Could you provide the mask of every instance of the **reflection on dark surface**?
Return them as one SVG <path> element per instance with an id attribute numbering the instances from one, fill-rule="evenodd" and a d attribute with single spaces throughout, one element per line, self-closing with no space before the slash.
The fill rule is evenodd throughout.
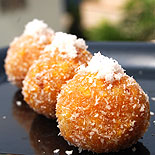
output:
<path id="1" fill-rule="evenodd" d="M 15 95 L 13 101 L 13 105 L 12 109 L 13 115 L 14 117 L 23 128 L 25 128 L 29 135 L 30 142 L 35 151 L 36 154 L 39 155 L 44 154 L 49 155 L 54 154 L 53 151 L 57 149 L 60 149 L 59 155 L 64 155 L 66 150 L 73 150 L 73 154 L 78 155 L 79 153 L 78 149 L 76 147 L 68 145 L 68 143 L 62 138 L 64 137 L 58 136 L 58 135 L 60 131 L 57 127 L 57 122 L 54 120 L 48 119 L 45 117 L 37 114 L 31 109 L 30 108 L 23 99 L 23 95 L 21 94 L 21 90 L 18 90 Z M 142 143 L 138 142 L 138 143 L 134 145 L 130 148 L 116 153 L 105 153 L 108 155 L 140 155 L 138 154 L 145 155 L 150 155 L 149 151 L 144 147 Z M 95 154 L 87 151 L 83 151 L 82 150 L 81 155 L 97 155 Z M 21 102 L 21 105 L 18 105 L 17 102 Z M 132 148 L 136 148 L 135 152 Z"/>
<path id="2" fill-rule="evenodd" d="M 53 151 L 57 149 L 60 149 L 59 155 L 64 155 L 66 150 L 73 150 L 73 154 L 76 155 L 80 154 L 83 155 L 98 155 L 89 151 L 91 152 L 85 151 L 81 151 L 83 152 L 79 153 L 78 148 L 68 145 L 67 141 L 64 140 L 63 137 L 59 136 L 58 135 L 60 131 L 57 127 L 57 122 L 54 120 L 48 119 L 45 117 L 37 114 L 31 109 L 30 108 L 23 99 L 23 95 L 21 94 L 21 90 L 18 90 L 15 94 L 13 101 L 13 103 L 12 112 L 14 117 L 18 122 L 29 134 L 29 140 L 36 154 L 39 155 L 45 154 L 48 155 L 54 154 Z M 116 153 L 105 153 L 105 155 L 150 155 L 150 153 L 147 148 L 145 148 L 143 144 L 139 142 L 138 143 L 134 145 L 130 148 Z M 22 104 L 20 106 L 19 102 L 20 103 Z"/>
<path id="3" fill-rule="evenodd" d="M 31 127 L 31 123 L 32 125 L 33 120 L 37 114 L 33 111 L 23 99 L 23 95 L 21 94 L 21 90 L 18 90 L 15 94 L 13 101 L 13 103 L 12 112 L 14 117 L 23 128 L 26 129 L 26 130 L 28 133 Z M 22 105 L 19 105 L 20 104 Z"/>
<path id="4" fill-rule="evenodd" d="M 73 154 L 76 155 L 80 154 L 83 155 L 98 155 L 89 151 L 91 152 L 85 151 L 81 151 L 83 152 L 79 153 L 78 148 L 68 145 L 68 143 L 62 138 L 64 137 L 58 136 L 58 135 L 60 131 L 57 127 L 57 122 L 54 120 L 48 119 L 45 117 L 37 114 L 31 109 L 30 108 L 23 99 L 23 95 L 21 94 L 21 90 L 18 90 L 14 95 L 12 111 L 14 117 L 18 122 L 29 134 L 29 140 L 36 154 L 39 155 L 44 154 L 49 155 L 54 154 L 53 151 L 57 149 L 60 149 L 59 155 L 64 155 L 66 150 L 73 150 Z M 134 145 L 130 148 L 116 153 L 105 153 L 105 155 L 150 155 L 150 153 L 147 148 L 145 148 L 143 144 L 139 142 L 138 143 Z"/>
<path id="5" fill-rule="evenodd" d="M 35 152 L 37 155 L 44 154 L 51 155 L 55 149 L 60 149 L 61 151 L 60 155 L 61 154 L 63 155 L 65 150 L 73 150 L 73 147 L 69 146 L 65 140 L 60 136 L 58 136 L 59 132 L 59 128 L 58 130 L 56 121 L 45 118 L 44 116 L 38 115 L 34 120 L 31 127 L 30 134 L 30 140 L 32 145 L 35 150 Z"/>
<path id="6" fill-rule="evenodd" d="M 22 9 L 26 7 L 26 0 L 0 0 L 0 10 L 2 10 L 2 12 L 13 11 L 18 9 Z"/>
<path id="7" fill-rule="evenodd" d="M 62 137 L 58 136 L 59 130 L 57 127 L 57 123 L 54 121 L 38 115 L 31 110 L 27 104 L 23 101 L 23 97 L 20 90 L 15 93 L 17 89 L 13 86 L 6 82 L 6 77 L 3 66 L 4 64 L 4 59 L 6 55 L 7 48 L 2 48 L 4 49 L 0 49 L 0 103 L 1 107 L 0 123 L 0 152 L 6 152 L 26 154 L 33 154 L 33 148 L 37 155 L 45 153 L 46 154 L 54 154 L 53 150 L 57 149 L 61 149 L 61 154 L 64 155 L 66 150 L 73 150 L 73 155 L 79 154 L 77 148 L 69 146 L 65 140 Z M 155 55 L 154 49 L 155 45 L 150 44 L 134 43 L 136 44 L 126 43 L 94 43 L 89 43 L 90 51 L 99 52 L 97 51 L 102 50 L 103 46 L 105 51 L 101 54 L 104 54 L 111 57 L 111 56 L 118 60 L 123 66 L 127 66 L 127 71 L 136 78 L 142 87 L 148 94 L 151 98 L 155 96 L 155 73 L 154 66 L 149 66 L 150 62 L 153 64 Z M 153 124 L 154 116 L 151 116 L 151 124 L 143 139 L 141 140 L 147 147 L 147 148 L 140 142 L 128 149 L 121 151 L 117 153 L 113 153 L 105 154 L 106 155 L 149 155 L 154 155 L 154 151 L 155 149 L 154 144 L 155 136 L 153 136 L 155 129 Z M 150 59 L 145 61 L 144 59 L 144 64 L 140 64 L 140 66 L 146 66 L 146 68 L 140 68 L 135 64 L 131 61 L 134 67 L 130 69 L 131 65 L 127 60 L 132 60 L 133 54 L 136 60 L 143 52 L 144 58 L 149 54 Z M 16 121 L 11 117 L 14 117 L 23 128 L 25 128 L 28 133 L 26 135 L 24 130 L 21 130 L 19 126 L 16 126 Z M 153 100 L 150 100 L 150 107 L 151 111 L 155 112 L 155 105 Z M 93 155 L 93 152 L 84 151 L 80 154 L 85 155 Z M 12 102 L 12 94 L 16 93 L 13 100 L 13 104 L 9 104 Z M 21 106 L 17 106 L 17 101 L 21 101 Z M 32 147 L 29 146 L 29 141 L 31 141 Z M 127 57 L 124 51 L 129 54 Z M 6 119 L 3 119 L 3 116 L 6 116 Z M 132 151 L 135 146 L 136 150 Z M 26 139 L 25 141 L 23 137 Z"/>
<path id="8" fill-rule="evenodd" d="M 77 148 L 73 146 L 69 146 L 67 142 L 60 136 L 58 136 L 59 132 L 59 130 L 57 127 L 57 123 L 55 120 L 51 120 L 44 117 L 45 116 L 38 115 L 34 120 L 31 127 L 30 134 L 30 138 L 31 144 L 35 150 L 35 153 L 38 155 L 45 154 L 47 155 L 54 154 L 53 151 L 57 149 L 60 149 L 59 155 L 64 155 L 66 150 L 73 150 L 73 154 L 76 155 L 80 154 Z M 142 143 L 138 142 L 138 143 L 134 145 L 130 148 L 116 153 L 105 153 L 105 155 L 146 155 L 150 155 L 150 152 L 144 147 Z M 90 152 L 86 151 L 82 151 L 81 154 L 82 155 L 97 155 L 97 154 Z"/>
<path id="9" fill-rule="evenodd" d="M 150 155 L 150 153 L 148 149 L 140 142 L 137 142 L 137 143 L 133 145 L 133 146 L 128 149 L 120 151 L 121 152 L 113 153 L 108 154 L 110 155 Z"/>

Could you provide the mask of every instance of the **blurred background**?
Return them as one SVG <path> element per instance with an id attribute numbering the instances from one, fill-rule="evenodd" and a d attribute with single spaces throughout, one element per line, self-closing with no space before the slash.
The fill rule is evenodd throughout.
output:
<path id="1" fill-rule="evenodd" d="M 116 0 L 112 1 L 108 0 L 43 0 L 0 0 L 0 47 L 7 46 L 12 41 L 15 36 L 19 36 L 23 32 L 25 24 L 35 18 L 43 20 L 51 27 L 56 31 L 61 31 L 77 35 L 78 37 L 82 37 L 87 40 L 96 41 L 141 41 L 154 42 L 155 38 L 155 0 Z"/>

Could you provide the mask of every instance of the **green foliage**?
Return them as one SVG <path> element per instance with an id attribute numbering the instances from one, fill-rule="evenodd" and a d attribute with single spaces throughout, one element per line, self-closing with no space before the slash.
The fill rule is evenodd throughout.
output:
<path id="1" fill-rule="evenodd" d="M 155 39 L 155 0 L 129 0 L 124 7 L 124 16 L 121 22 L 117 24 L 113 25 L 113 24 L 107 22 L 103 22 L 96 27 L 89 30 L 86 33 L 89 40 L 134 40 L 145 41 Z"/>
<path id="2" fill-rule="evenodd" d="M 108 22 L 102 22 L 100 25 L 92 29 L 87 30 L 85 33 L 85 35 L 86 35 L 88 39 L 95 41 L 100 41 L 104 40 L 108 41 L 123 40 L 121 41 L 126 40 L 130 40 L 130 38 L 125 37 L 124 33 L 123 33 L 117 25 L 114 25 Z"/>
<path id="3" fill-rule="evenodd" d="M 127 34 L 135 40 L 148 40 L 155 39 L 155 0 L 130 0 L 125 6 L 124 12 L 125 14 L 124 18 L 121 23 L 121 26 L 126 33 Z"/>

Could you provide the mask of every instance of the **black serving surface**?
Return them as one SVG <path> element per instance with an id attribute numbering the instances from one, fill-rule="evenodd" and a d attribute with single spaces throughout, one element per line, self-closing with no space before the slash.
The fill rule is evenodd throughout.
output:
<path id="1" fill-rule="evenodd" d="M 0 153 L 9 154 L 23 154 L 30 155 L 37 154 L 37 155 L 41 154 L 52 155 L 55 149 L 61 149 L 60 154 L 64 155 L 66 150 L 73 150 L 73 154 L 79 154 L 78 149 L 72 146 L 69 146 L 65 140 L 62 137 L 58 136 L 59 130 L 56 121 L 48 119 L 33 112 L 23 100 L 23 97 L 20 90 L 14 86 L 10 84 L 7 80 L 3 66 L 4 64 L 4 59 L 6 55 L 7 48 L 2 48 L 4 49 L 0 49 Z M 89 46 L 89 49 L 92 53 L 100 51 L 104 55 L 112 57 L 118 60 L 121 65 L 125 68 L 127 73 L 135 78 L 144 90 L 150 97 L 150 110 L 155 113 L 155 44 L 149 43 L 139 43 L 103 42 L 97 42 L 99 43 L 92 42 L 88 42 Z M 150 126 L 148 130 L 145 134 L 143 138 L 139 140 L 137 144 L 128 149 L 121 151 L 117 153 L 108 153 L 111 155 L 151 155 L 155 155 L 155 124 L 152 123 L 155 119 L 155 116 L 151 116 L 150 122 Z M 92 152 L 84 151 L 80 154 L 85 155 L 93 154 Z M 17 106 L 18 101 L 22 102 L 22 106 Z"/>

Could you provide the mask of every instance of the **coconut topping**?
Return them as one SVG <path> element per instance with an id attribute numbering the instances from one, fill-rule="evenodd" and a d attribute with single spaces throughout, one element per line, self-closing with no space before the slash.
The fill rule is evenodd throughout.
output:
<path id="1" fill-rule="evenodd" d="M 154 112 L 150 111 L 150 115 L 153 116 L 155 115 Z"/>
<path id="2" fill-rule="evenodd" d="M 152 101 L 155 101 L 155 97 L 151 97 Z"/>
<path id="3" fill-rule="evenodd" d="M 55 153 L 55 154 L 61 151 L 60 150 L 60 149 L 56 149 L 52 152 Z"/>
<path id="4" fill-rule="evenodd" d="M 84 50 L 88 49 L 87 48 L 86 44 L 84 40 L 80 38 L 81 39 L 77 39 L 77 36 L 75 35 L 73 35 L 61 32 L 57 32 L 55 35 L 51 45 L 49 45 L 46 47 L 44 51 L 49 51 L 53 52 L 50 54 L 53 55 L 56 49 L 58 49 L 60 53 L 63 57 L 67 57 L 74 58 L 77 56 L 77 49 L 79 48 Z"/>
<path id="5" fill-rule="evenodd" d="M 71 155 L 73 152 L 73 150 L 69 151 L 66 150 L 65 152 L 67 155 Z"/>
<path id="6" fill-rule="evenodd" d="M 25 26 L 24 35 L 34 35 L 40 33 L 44 33 L 48 31 L 51 33 L 55 33 L 54 32 L 52 29 L 48 28 L 48 25 L 41 20 L 35 19 L 30 22 Z"/>
<path id="7" fill-rule="evenodd" d="M 125 75 L 124 70 L 121 66 L 122 65 L 119 65 L 117 61 L 111 58 L 109 58 L 105 56 L 101 55 L 101 53 L 99 52 L 97 54 L 96 52 L 90 61 L 89 63 L 88 61 L 88 66 L 86 67 L 82 65 L 81 67 L 80 65 L 78 72 L 82 72 L 85 71 L 83 72 L 97 73 L 96 77 L 99 79 L 105 79 L 106 81 L 113 82 L 115 80 L 120 80 L 122 76 L 124 76 Z"/>
<path id="8" fill-rule="evenodd" d="M 16 101 L 16 105 L 19 106 L 23 105 L 22 104 L 22 102 L 20 101 Z"/>
<path id="9" fill-rule="evenodd" d="M 6 119 L 6 116 L 1 117 L 4 119 Z"/>

